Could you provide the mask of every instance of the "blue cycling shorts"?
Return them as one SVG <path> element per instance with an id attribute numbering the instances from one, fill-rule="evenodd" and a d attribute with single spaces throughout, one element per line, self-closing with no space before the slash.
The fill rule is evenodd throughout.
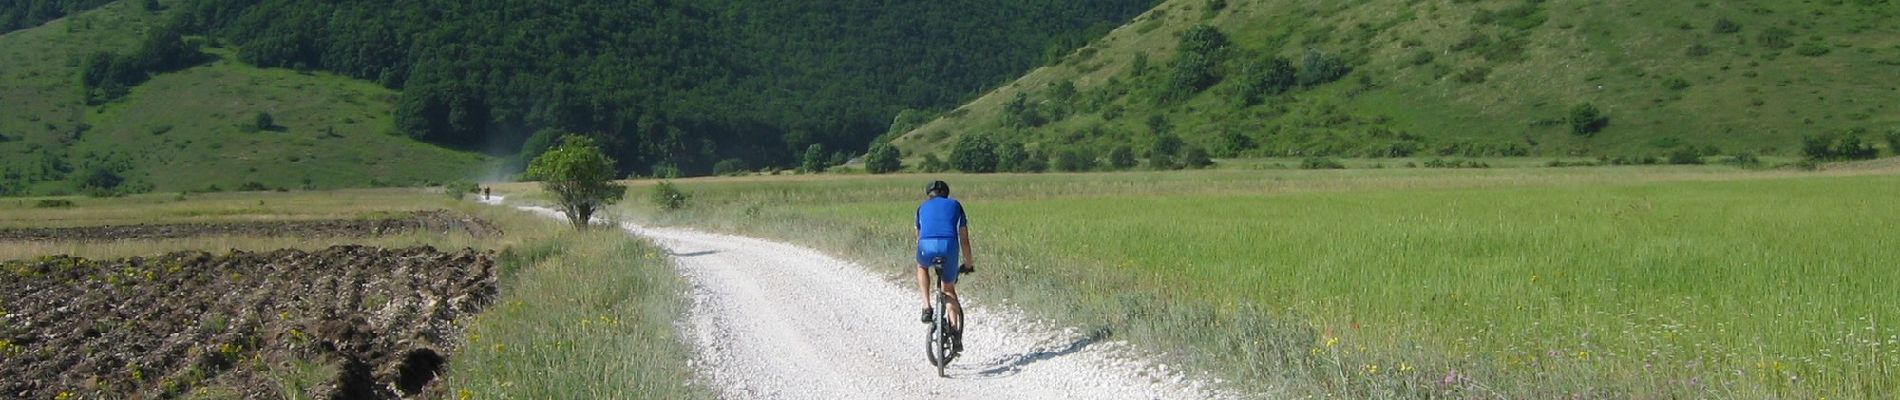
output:
<path id="1" fill-rule="evenodd" d="M 929 269 L 933 258 L 942 257 L 944 261 L 944 267 L 941 273 L 941 281 L 948 283 L 956 284 L 958 273 L 958 247 L 955 239 L 921 239 L 918 244 L 917 261 L 920 268 Z"/>

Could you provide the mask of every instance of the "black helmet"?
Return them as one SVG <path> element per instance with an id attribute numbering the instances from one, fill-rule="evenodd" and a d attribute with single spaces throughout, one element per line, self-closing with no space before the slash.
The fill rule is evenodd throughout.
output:
<path id="1" fill-rule="evenodd" d="M 949 186 L 946 182 L 939 180 L 933 181 L 926 185 L 925 191 L 926 195 L 946 197 L 950 196 L 950 190 Z"/>

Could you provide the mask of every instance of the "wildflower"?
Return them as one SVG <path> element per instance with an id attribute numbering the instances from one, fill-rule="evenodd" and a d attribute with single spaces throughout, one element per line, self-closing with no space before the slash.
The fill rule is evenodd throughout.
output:
<path id="1" fill-rule="evenodd" d="M 1408 363 L 1401 362 L 1399 365 L 1399 372 L 1409 372 L 1413 369 Z"/>
<path id="2" fill-rule="evenodd" d="M 1325 347 L 1329 348 L 1336 347 L 1338 342 L 1338 338 L 1334 337 L 1328 337 L 1325 341 Z"/>
<path id="3" fill-rule="evenodd" d="M 1378 374 L 1379 366 L 1375 364 L 1365 364 L 1364 368 L 1367 374 Z"/>
<path id="4" fill-rule="evenodd" d="M 1590 354 L 1586 351 L 1578 351 L 1575 356 L 1580 360 L 1588 360 Z"/>
<path id="5" fill-rule="evenodd" d="M 467 389 L 459 389 L 457 393 L 457 400 L 469 400 L 473 398 L 473 393 Z"/>

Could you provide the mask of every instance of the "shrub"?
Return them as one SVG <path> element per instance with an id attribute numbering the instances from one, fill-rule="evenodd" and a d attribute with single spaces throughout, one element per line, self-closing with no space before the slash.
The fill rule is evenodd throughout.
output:
<path id="1" fill-rule="evenodd" d="M 478 184 L 468 181 L 455 181 L 447 184 L 443 187 L 444 194 L 454 199 L 459 200 L 463 198 L 466 194 L 479 192 L 480 188 Z"/>
<path id="2" fill-rule="evenodd" d="M 1731 156 L 1727 161 L 1727 163 L 1738 167 L 1749 168 L 1758 167 L 1762 165 L 1762 161 L 1754 153 L 1744 152 Z"/>
<path id="3" fill-rule="evenodd" d="M 1309 157 L 1303 160 L 1300 167 L 1303 169 L 1315 170 L 1320 169 L 1345 169 L 1344 165 L 1338 161 L 1327 157 Z"/>
<path id="4" fill-rule="evenodd" d="M 1011 142 L 999 144 L 994 147 L 996 160 L 995 170 L 1001 172 L 1026 172 L 1025 167 L 1028 162 L 1029 153 L 1021 143 Z"/>
<path id="5" fill-rule="evenodd" d="M 1664 83 L 1664 87 L 1673 91 L 1680 91 L 1688 88 L 1692 85 L 1685 79 L 1680 77 L 1671 77 L 1673 78 L 1666 79 Z"/>
<path id="6" fill-rule="evenodd" d="M 1701 158 L 1702 154 L 1694 148 L 1685 146 L 1670 152 L 1667 159 L 1668 164 L 1677 165 L 1696 165 L 1703 164 Z"/>
<path id="7" fill-rule="evenodd" d="M 901 161 L 901 153 L 897 148 L 886 143 L 880 143 L 872 147 L 866 156 L 865 163 L 865 167 L 866 171 L 874 174 L 880 174 L 896 172 L 902 168 Z"/>
<path id="8" fill-rule="evenodd" d="M 1244 72 L 1244 80 L 1241 85 L 1242 101 L 1245 105 L 1255 105 L 1260 103 L 1267 97 L 1279 95 L 1295 87 L 1297 81 L 1296 73 L 1290 61 L 1276 56 L 1249 64 Z"/>
<path id="9" fill-rule="evenodd" d="M 1150 168 L 1157 170 L 1178 169 L 1182 167 L 1176 158 L 1181 154 L 1184 144 L 1180 138 L 1172 134 L 1164 133 L 1155 136 L 1147 154 Z"/>
<path id="10" fill-rule="evenodd" d="M 1039 149 L 1027 151 L 1025 160 L 1019 166 L 1019 170 L 1023 172 L 1040 173 L 1049 170 L 1049 156 L 1045 154 Z"/>
<path id="11" fill-rule="evenodd" d="M 1183 167 L 1194 169 L 1201 169 L 1213 166 L 1213 162 L 1206 151 L 1199 146 L 1189 146 L 1182 152 L 1181 163 Z"/>
<path id="12" fill-rule="evenodd" d="M 1825 55 L 1831 52 L 1831 49 L 1822 45 L 1810 43 L 1801 46 L 1795 51 L 1798 55 L 1810 57 L 1817 57 Z"/>
<path id="13" fill-rule="evenodd" d="M 822 172 L 827 168 L 824 147 L 820 144 L 815 143 L 808 146 L 805 153 L 801 158 L 800 170 L 807 173 L 813 173 Z"/>
<path id="14" fill-rule="evenodd" d="M 264 112 L 258 112 L 253 119 L 253 128 L 260 131 L 267 131 L 275 129 L 277 127 L 272 116 L 268 113 Z"/>
<path id="15" fill-rule="evenodd" d="M 994 144 L 988 139 L 979 135 L 964 135 L 952 149 L 950 157 L 951 166 L 960 171 L 971 173 L 989 173 L 995 171 L 998 163 Z"/>
<path id="16" fill-rule="evenodd" d="M 736 158 L 731 158 L 720 161 L 713 166 L 713 174 L 718 175 L 731 176 L 742 175 L 748 172 L 750 169 L 748 165 L 744 160 Z"/>
<path id="17" fill-rule="evenodd" d="M 617 173 L 614 160 L 606 155 L 593 140 L 581 135 L 565 135 L 559 145 L 543 153 L 532 160 L 523 175 L 527 179 L 538 180 L 545 191 L 554 195 L 564 214 L 577 229 L 586 229 L 589 225 L 592 215 L 597 211 L 624 198 L 626 187 L 612 181 Z"/>
<path id="18" fill-rule="evenodd" d="M 71 208 L 75 206 L 75 203 L 70 200 L 62 199 L 43 199 L 34 203 L 33 208 Z"/>
<path id="19" fill-rule="evenodd" d="M 1712 28 L 1713 32 L 1720 34 L 1730 34 L 1739 32 L 1742 28 L 1741 25 L 1727 18 L 1718 18 L 1713 24 Z"/>
<path id="20" fill-rule="evenodd" d="M 1688 47 L 1685 51 L 1684 55 L 1691 57 L 1702 57 L 1711 53 L 1712 49 L 1702 44 L 1695 44 Z"/>
<path id="21" fill-rule="evenodd" d="M 649 194 L 649 200 L 661 209 L 670 211 L 682 209 L 688 206 L 691 196 L 677 187 L 677 186 L 669 182 L 662 181 L 656 184 L 653 189 Z"/>
<path id="22" fill-rule="evenodd" d="M 1107 165 L 1110 169 L 1117 170 L 1123 170 L 1132 168 L 1139 163 L 1132 148 L 1126 144 L 1122 144 L 1111 149 L 1107 156 Z"/>
<path id="23" fill-rule="evenodd" d="M 1297 85 L 1304 87 L 1311 87 L 1332 82 L 1344 77 L 1351 72 L 1351 68 L 1342 60 L 1335 56 L 1330 56 L 1316 49 L 1309 49 L 1300 69 L 1296 74 Z"/>
<path id="24" fill-rule="evenodd" d="M 1455 80 L 1461 83 L 1471 84 L 1482 83 L 1486 81 L 1491 70 L 1489 66 L 1475 66 L 1453 75 Z"/>
<path id="25" fill-rule="evenodd" d="M 1573 107 L 1568 118 L 1573 134 L 1584 136 L 1590 136 L 1602 130 L 1609 122 L 1608 116 L 1603 114 L 1597 107 L 1589 103 L 1584 103 Z"/>
<path id="26" fill-rule="evenodd" d="M 1871 143 L 1866 143 L 1857 135 L 1850 132 L 1838 135 L 1814 135 L 1804 136 L 1802 146 L 1803 155 L 1809 160 L 1818 161 L 1853 160 L 1871 159 L 1877 157 L 1878 152 Z"/>
<path id="27" fill-rule="evenodd" d="M 1076 172 L 1083 172 L 1095 169 L 1096 163 L 1095 156 L 1086 150 L 1078 148 L 1062 149 L 1055 154 L 1052 167 L 1059 171 Z"/>
<path id="28" fill-rule="evenodd" d="M 1764 30 L 1756 36 L 1757 42 L 1764 47 L 1771 49 L 1784 49 L 1794 46 L 1790 39 L 1795 33 L 1785 28 L 1775 27 Z"/>
<path id="29" fill-rule="evenodd" d="M 1888 145 L 1888 152 L 1892 155 L 1900 156 L 1900 129 L 1896 129 L 1891 131 L 1890 131 L 1884 135 L 1886 141 Z"/>
<path id="30" fill-rule="evenodd" d="M 237 191 L 244 192 L 260 192 L 269 190 L 268 187 L 259 182 L 253 181 L 248 181 L 238 186 Z"/>
<path id="31" fill-rule="evenodd" d="M 947 171 L 951 168 L 949 164 L 939 158 L 934 154 L 926 154 L 920 164 L 919 169 L 923 172 L 940 172 Z"/>

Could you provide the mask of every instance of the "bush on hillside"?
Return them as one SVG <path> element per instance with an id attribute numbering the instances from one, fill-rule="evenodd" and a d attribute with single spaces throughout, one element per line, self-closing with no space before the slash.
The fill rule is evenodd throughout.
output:
<path id="1" fill-rule="evenodd" d="M 1093 170 L 1096 166 L 1096 160 L 1094 155 L 1087 150 L 1080 148 L 1068 148 L 1057 151 L 1053 158 L 1052 166 L 1055 170 L 1067 172 L 1084 172 Z"/>
<path id="2" fill-rule="evenodd" d="M 998 164 L 994 143 L 981 135 L 964 135 L 953 148 L 950 157 L 951 166 L 960 171 L 970 173 L 986 173 L 995 172 Z"/>
<path id="3" fill-rule="evenodd" d="M 1667 163 L 1674 165 L 1698 165 L 1703 164 L 1701 151 L 1688 146 L 1684 146 L 1670 152 L 1667 158 Z"/>
<path id="4" fill-rule="evenodd" d="M 1900 156 L 1900 129 L 1896 129 L 1886 133 L 1884 136 L 1888 146 L 1888 151 L 1890 155 Z"/>
<path id="5" fill-rule="evenodd" d="M 1809 160 L 1822 161 L 1857 160 L 1873 159 L 1878 156 L 1878 151 L 1873 144 L 1864 141 L 1854 132 L 1847 132 L 1839 134 L 1806 135 L 1803 139 L 1803 153 Z"/>
<path id="6" fill-rule="evenodd" d="M 872 147 L 865 158 L 865 168 L 868 173 L 879 174 L 896 172 L 902 168 L 901 161 L 901 152 L 894 146 L 884 143 L 880 143 Z"/>
<path id="7" fill-rule="evenodd" d="M 1765 30 L 1758 34 L 1756 39 L 1757 43 L 1767 48 L 1776 50 L 1789 48 L 1793 46 L 1791 39 L 1794 35 L 1793 31 L 1780 27 L 1773 27 Z"/>
<path id="8" fill-rule="evenodd" d="M 1253 62 L 1245 68 L 1240 90 L 1243 104 L 1249 106 L 1259 104 L 1269 97 L 1279 95 L 1293 88 L 1297 83 L 1296 72 L 1290 61 L 1284 58 L 1275 56 Z"/>
<path id="9" fill-rule="evenodd" d="M 1021 172 L 1039 173 L 1048 171 L 1050 167 L 1049 162 L 1050 157 L 1039 148 L 1037 149 L 1032 149 L 1026 152 L 1026 158 L 1018 167 Z"/>
<path id="10" fill-rule="evenodd" d="M 1207 151 L 1199 146 L 1188 146 L 1183 152 L 1180 160 L 1182 165 L 1187 168 L 1194 169 L 1201 169 L 1210 167 L 1214 164 Z"/>
<path id="11" fill-rule="evenodd" d="M 1738 167 L 1751 168 L 1762 166 L 1762 161 L 1753 153 L 1747 152 L 1744 152 L 1733 155 L 1725 163 Z"/>
<path id="12" fill-rule="evenodd" d="M 1597 107 L 1590 103 L 1584 103 L 1572 107 L 1568 117 L 1568 121 L 1572 129 L 1572 133 L 1581 136 L 1590 136 L 1602 130 L 1609 122 L 1608 116 L 1602 113 Z"/>
<path id="13" fill-rule="evenodd" d="M 1343 60 L 1336 56 L 1328 55 L 1317 49 L 1309 49 L 1303 61 L 1301 67 L 1296 73 L 1296 80 L 1298 85 L 1304 87 L 1311 87 L 1332 82 L 1344 77 L 1351 72 L 1351 67 Z"/>
<path id="14" fill-rule="evenodd" d="M 1021 170 L 1027 162 L 1028 153 L 1026 149 L 1021 143 L 1015 142 L 1006 142 L 995 145 L 994 150 L 996 160 L 995 171 L 1000 172 L 1025 172 Z"/>
<path id="15" fill-rule="evenodd" d="M 253 128 L 260 131 L 265 131 L 274 130 L 277 126 L 273 116 L 266 112 L 258 112 L 253 119 Z"/>
<path id="16" fill-rule="evenodd" d="M 1741 25 L 1727 18 L 1719 18 L 1712 25 L 1712 31 L 1719 34 L 1730 34 L 1739 32 L 1742 28 Z"/>
<path id="17" fill-rule="evenodd" d="M 948 163 L 939 158 L 934 154 L 926 153 L 919 165 L 920 172 L 927 172 L 931 173 L 948 171 L 951 167 Z"/>
<path id="18" fill-rule="evenodd" d="M 1308 157 L 1302 161 L 1300 168 L 1312 170 L 1323 169 L 1345 169 L 1344 165 L 1338 161 L 1327 157 Z"/>
<path id="19" fill-rule="evenodd" d="M 1184 144 L 1180 138 L 1172 134 L 1163 134 L 1155 136 L 1147 154 L 1150 169 L 1159 170 L 1180 169 L 1182 165 L 1177 158 L 1180 154 Z"/>
<path id="20" fill-rule="evenodd" d="M 1138 164 L 1137 158 L 1131 146 L 1125 144 L 1121 144 L 1111 149 L 1107 155 L 1107 165 L 1110 169 L 1117 170 L 1123 170 L 1132 168 Z"/>
<path id="21" fill-rule="evenodd" d="M 1832 49 L 1820 44 L 1808 43 L 1810 44 L 1805 44 L 1796 49 L 1796 54 L 1809 57 L 1819 57 L 1830 53 Z"/>

